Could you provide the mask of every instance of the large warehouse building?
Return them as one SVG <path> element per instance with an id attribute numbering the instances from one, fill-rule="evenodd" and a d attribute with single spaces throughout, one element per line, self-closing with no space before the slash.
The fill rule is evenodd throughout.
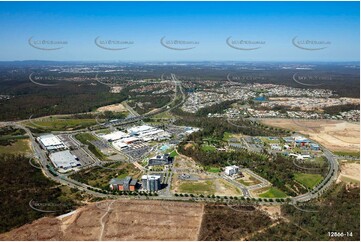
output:
<path id="1" fill-rule="evenodd" d="M 101 137 L 109 142 L 111 142 L 122 139 L 123 138 L 129 137 L 129 135 L 121 131 L 115 131 L 117 132 L 112 132 L 112 133 L 101 136 Z"/>
<path id="2" fill-rule="evenodd" d="M 55 152 L 50 154 L 49 157 L 54 166 L 58 169 L 62 169 L 67 170 L 76 167 L 81 166 L 81 164 L 78 159 L 78 158 L 71 154 L 69 150 L 65 150 L 63 151 Z"/>
<path id="3" fill-rule="evenodd" d="M 42 147 L 44 149 L 49 150 L 47 151 L 66 149 L 67 148 L 65 144 L 56 136 L 52 134 L 45 134 L 47 135 L 43 135 L 37 138 L 37 140 Z"/>

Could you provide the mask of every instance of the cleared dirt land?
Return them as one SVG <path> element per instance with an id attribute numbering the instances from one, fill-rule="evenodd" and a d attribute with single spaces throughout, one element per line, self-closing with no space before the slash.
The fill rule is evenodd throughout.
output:
<path id="1" fill-rule="evenodd" d="M 267 125 L 293 130 L 309 136 L 312 139 L 321 144 L 332 151 L 348 151 L 355 152 L 359 151 L 360 139 L 360 127 L 359 123 L 352 123 L 344 121 L 332 120 L 303 120 L 281 119 L 264 119 L 260 121 Z"/>
<path id="2" fill-rule="evenodd" d="M 355 183 L 360 183 L 360 164 L 358 163 L 342 163 L 340 169 L 341 167 L 341 170 L 338 181 L 341 181 Z"/>
<path id="3" fill-rule="evenodd" d="M 196 240 L 198 236 L 201 224 L 203 212 L 203 204 L 181 202 L 128 200 L 117 200 L 113 201 L 103 201 L 98 203 L 85 206 L 66 216 L 62 216 L 55 218 L 46 217 L 29 224 L 0 235 L 0 240 L 72 240 L 76 241 L 83 240 L 182 240 Z"/>
<path id="4" fill-rule="evenodd" d="M 114 104 L 112 105 L 104 106 L 97 109 L 98 112 L 112 111 L 113 112 L 125 112 L 128 110 L 122 105 L 124 104 Z"/>

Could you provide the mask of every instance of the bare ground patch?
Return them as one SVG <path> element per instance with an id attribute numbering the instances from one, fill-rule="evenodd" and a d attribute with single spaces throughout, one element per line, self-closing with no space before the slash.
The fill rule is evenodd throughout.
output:
<path id="1" fill-rule="evenodd" d="M 200 229 L 203 211 L 203 204 L 197 203 L 135 200 L 117 200 L 112 203 L 112 201 L 104 201 L 97 204 L 88 205 L 67 216 L 59 218 L 44 218 L 37 220 L 30 224 L 21 227 L 0 235 L 0 240 L 73 240 L 77 241 L 84 240 L 166 240 L 196 240 Z"/>
<path id="2" fill-rule="evenodd" d="M 341 171 L 338 179 L 338 183 L 340 181 L 349 181 L 347 180 L 354 181 L 352 180 L 360 182 L 360 164 L 358 163 L 342 163 L 340 167 Z"/>
<path id="3" fill-rule="evenodd" d="M 120 104 L 116 104 L 104 106 L 97 109 L 98 112 L 103 112 L 107 111 L 116 112 L 126 112 L 127 110 L 124 106 L 123 104 L 119 103 Z"/>
<path id="4" fill-rule="evenodd" d="M 327 148 L 333 151 L 359 151 L 360 147 L 360 127 L 359 123 L 352 123 L 344 121 L 336 120 L 302 120 L 280 119 L 263 119 L 261 122 L 267 125 L 288 129 L 302 133 L 309 136 L 310 138 L 323 145 Z"/>

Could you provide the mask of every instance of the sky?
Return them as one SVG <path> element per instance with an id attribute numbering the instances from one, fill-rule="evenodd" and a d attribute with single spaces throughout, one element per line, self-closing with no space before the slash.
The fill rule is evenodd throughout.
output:
<path id="1" fill-rule="evenodd" d="M 0 61 L 29 60 L 84 61 L 327 61 L 360 61 L 360 2 L 0 2 Z"/>

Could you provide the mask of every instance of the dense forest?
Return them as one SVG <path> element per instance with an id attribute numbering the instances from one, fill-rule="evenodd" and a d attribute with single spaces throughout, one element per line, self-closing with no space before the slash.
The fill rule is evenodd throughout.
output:
<path id="1" fill-rule="evenodd" d="M 204 209 L 204 213 L 201 227 L 199 235 L 198 240 L 205 241 L 238 241 L 263 228 L 272 224 L 272 220 L 264 213 L 257 209 L 251 212 L 243 211 L 239 209 L 235 210 L 230 207 L 226 205 L 215 205 L 207 204 Z"/>
<path id="2" fill-rule="evenodd" d="M 306 241 L 317 240 L 321 241 L 338 240 L 345 241 L 343 240 L 360 241 L 360 188 L 348 186 L 342 183 L 336 185 L 316 201 L 310 202 L 306 207 L 305 211 L 300 210 L 290 205 L 286 205 L 282 206 L 282 214 L 288 221 L 283 222 L 278 225 L 268 229 L 261 233 L 251 238 L 251 240 L 265 240 L 269 241 L 286 240 L 297 241 L 302 240 Z M 349 232 L 349 236 L 337 237 L 331 237 L 328 232 Z M 310 207 L 307 212 L 307 206 Z"/>
<path id="3" fill-rule="evenodd" d="M 206 116 L 210 113 L 224 113 L 225 110 L 231 107 L 232 104 L 236 102 L 236 100 L 233 100 L 229 101 L 225 101 L 218 104 L 215 104 L 208 107 L 203 108 L 197 111 L 196 115 L 199 116 L 205 117 Z"/>
<path id="4" fill-rule="evenodd" d="M 22 139 L 27 137 L 26 134 L 26 133 L 23 129 L 19 129 L 9 126 L 4 127 L 0 128 L 0 145 L 2 146 L 6 146 L 10 145 L 15 142 L 16 142 L 17 139 Z"/>
<path id="5" fill-rule="evenodd" d="M 29 158 L 18 155 L 6 155 L 0 154 L 0 199 L 1 203 L 0 222 L 0 233 L 8 231 L 13 228 L 23 225 L 41 217 L 65 213 L 75 208 L 76 204 L 72 199 L 62 195 L 64 195 L 59 185 L 47 179 L 43 174 L 40 169 L 35 168 L 29 164 Z M 54 211 L 56 213 L 44 213 L 33 210 L 28 204 L 32 201 L 38 209 Z"/>
<path id="6" fill-rule="evenodd" d="M 128 103 L 130 105 L 134 108 L 136 112 L 140 114 L 144 114 L 154 109 L 160 108 L 166 105 L 170 102 L 171 102 L 172 98 L 170 95 L 138 95 L 133 97 L 132 97 Z"/>
<path id="7" fill-rule="evenodd" d="M 202 136 L 211 136 L 222 139 L 224 132 L 237 133 L 241 133 L 246 135 L 255 136 L 269 136 L 286 135 L 290 133 L 282 129 L 267 126 L 248 120 L 239 120 L 230 122 L 223 118 L 215 118 L 199 117 L 193 114 L 184 113 L 180 110 L 174 110 L 173 112 L 181 118 L 176 121 L 175 124 L 180 125 L 185 125 L 202 128 Z M 195 135 L 193 138 L 197 138 Z"/>
<path id="8" fill-rule="evenodd" d="M 108 87 L 101 85 L 96 85 L 72 83 L 60 84 L 58 86 L 50 87 L 37 86 L 31 83 L 29 84 L 23 84 L 21 90 L 17 90 L 16 95 L 9 100 L 0 102 L 0 120 L 10 120 L 27 119 L 32 115 L 36 117 L 59 114 L 69 114 L 87 112 L 93 111 L 95 107 L 99 107 L 105 105 L 117 103 L 124 101 L 127 97 L 126 93 L 109 93 Z"/>

